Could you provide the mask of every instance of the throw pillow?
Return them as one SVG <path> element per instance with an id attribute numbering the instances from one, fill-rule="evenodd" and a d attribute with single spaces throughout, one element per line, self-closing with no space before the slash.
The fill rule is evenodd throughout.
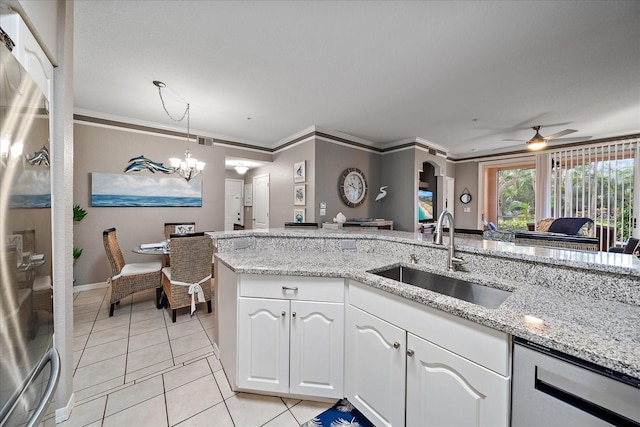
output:
<path id="1" fill-rule="evenodd" d="M 542 219 L 536 224 L 535 231 L 547 232 L 549 230 L 549 226 L 554 222 L 555 218 L 545 218 L 543 219 Z"/>
<path id="2" fill-rule="evenodd" d="M 576 235 L 578 231 L 584 224 L 593 221 L 589 218 L 570 217 L 572 218 L 557 218 L 550 226 L 548 230 L 550 232 L 567 234 L 568 235 Z"/>
<path id="3" fill-rule="evenodd" d="M 581 227 L 580 228 L 576 234 L 577 236 L 584 237 L 595 237 L 593 221 L 588 221 Z"/>

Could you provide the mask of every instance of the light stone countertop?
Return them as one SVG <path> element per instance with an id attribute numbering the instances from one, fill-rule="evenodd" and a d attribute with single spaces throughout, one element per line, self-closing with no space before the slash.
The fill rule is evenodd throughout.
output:
<path id="1" fill-rule="evenodd" d="M 476 271 L 448 273 L 428 264 L 428 260 L 422 260 L 414 267 L 512 291 L 512 295 L 497 309 L 489 309 L 464 301 L 378 276 L 368 271 L 400 263 L 407 265 L 407 254 L 383 254 L 352 251 L 333 252 L 294 250 L 254 250 L 250 249 L 216 253 L 218 260 L 239 274 L 262 274 L 337 277 L 352 279 L 418 303 L 424 304 L 596 364 L 640 381 L 640 306 L 595 297 L 570 291 L 563 287 L 540 286 L 518 280 L 519 271 L 512 271 L 512 279 L 498 278 Z M 502 242 L 456 239 L 456 248 L 461 252 L 502 256 L 510 260 L 528 260 L 566 267 L 570 270 L 581 269 L 628 277 L 635 283 L 640 265 L 634 256 L 520 246 Z M 343 238 L 416 243 L 428 238 L 424 244 L 432 247 L 431 236 L 402 232 L 374 232 L 342 233 L 294 230 L 271 230 L 227 233 L 209 233 L 219 239 L 255 236 L 277 238 Z M 526 316 L 534 316 L 543 320 L 543 325 L 530 322 Z"/>

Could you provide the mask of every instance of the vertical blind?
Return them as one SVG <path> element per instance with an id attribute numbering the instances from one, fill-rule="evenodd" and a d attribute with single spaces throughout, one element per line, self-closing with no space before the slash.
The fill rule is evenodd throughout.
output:
<path id="1" fill-rule="evenodd" d="M 628 139 L 569 149 L 559 149 L 550 151 L 551 165 L 551 212 L 554 217 L 570 216 L 590 218 L 594 220 L 600 236 L 610 236 L 610 242 L 623 241 L 632 236 L 633 216 L 633 191 L 636 169 L 638 164 L 640 139 Z"/>

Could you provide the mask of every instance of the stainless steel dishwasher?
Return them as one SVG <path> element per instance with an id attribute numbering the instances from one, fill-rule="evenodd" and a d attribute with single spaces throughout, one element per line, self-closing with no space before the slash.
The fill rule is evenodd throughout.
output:
<path id="1" fill-rule="evenodd" d="M 512 389 L 512 427 L 531 426 L 581 426 L 640 426 L 640 380 L 623 375 L 575 358 L 517 338 L 514 343 Z"/>

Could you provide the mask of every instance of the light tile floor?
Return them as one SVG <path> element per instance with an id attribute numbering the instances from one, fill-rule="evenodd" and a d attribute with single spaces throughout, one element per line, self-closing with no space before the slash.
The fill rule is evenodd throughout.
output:
<path id="1" fill-rule="evenodd" d="M 142 292 L 122 300 L 113 317 L 109 318 L 108 288 L 78 292 L 74 296 L 74 372 L 73 384 L 76 403 L 69 420 L 57 425 L 62 427 L 77 426 L 257 426 L 280 427 L 298 426 L 329 408 L 332 404 L 244 393 L 236 393 L 231 390 L 219 361 L 213 352 L 213 338 L 215 327 L 215 313 L 207 313 L 205 304 L 199 304 L 196 312 L 192 318 L 186 308 L 178 311 L 177 322 L 172 324 L 170 310 L 156 310 L 154 303 L 155 291 Z M 51 413 L 43 425 L 53 426 L 55 421 Z"/>

